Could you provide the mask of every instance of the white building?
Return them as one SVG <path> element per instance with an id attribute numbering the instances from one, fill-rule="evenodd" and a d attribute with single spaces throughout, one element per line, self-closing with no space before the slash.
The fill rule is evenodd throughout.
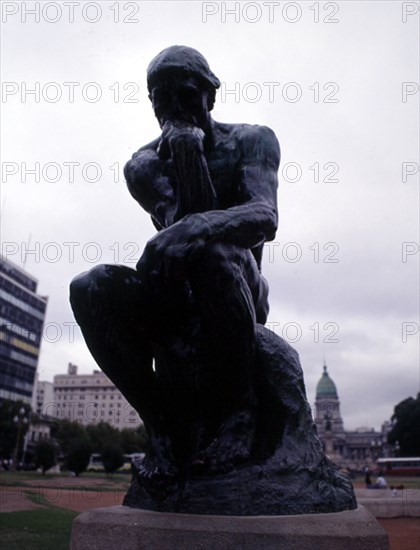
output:
<path id="1" fill-rule="evenodd" d="M 142 423 L 137 413 L 120 392 L 101 370 L 96 370 L 90 375 L 77 374 L 77 366 L 70 363 L 67 374 L 58 375 L 54 376 L 54 402 L 50 404 L 47 403 L 42 411 L 43 415 L 80 422 L 85 425 L 106 422 L 119 429 L 128 428 L 136 428 Z"/>
<path id="2" fill-rule="evenodd" d="M 43 411 L 48 410 L 48 405 L 54 402 L 54 386 L 52 382 L 45 381 L 41 381 L 37 380 L 34 393 L 33 410 L 38 416 L 42 416 L 44 414 Z"/>

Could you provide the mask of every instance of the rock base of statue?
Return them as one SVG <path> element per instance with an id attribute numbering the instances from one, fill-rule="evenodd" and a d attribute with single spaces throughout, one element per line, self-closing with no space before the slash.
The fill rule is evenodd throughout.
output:
<path id="1" fill-rule="evenodd" d="M 357 505 L 351 482 L 323 453 L 322 446 L 316 434 L 310 408 L 306 398 L 303 375 L 297 352 L 285 341 L 259 324 L 257 338 L 257 368 L 256 391 L 258 406 L 258 417 L 256 437 L 260 451 L 265 449 L 265 453 L 252 453 L 248 461 L 223 474 L 192 474 L 182 481 L 159 479 L 152 481 L 141 476 L 141 465 L 134 463 L 132 484 L 124 500 L 124 505 L 145 510 L 194 514 L 245 516 L 268 515 L 288 515 L 326 513 L 355 509 Z"/>
<path id="2" fill-rule="evenodd" d="M 350 482 L 343 476 L 324 458 L 311 469 L 310 465 L 303 464 L 287 466 L 279 455 L 266 464 L 244 466 L 224 475 L 209 477 L 193 477 L 182 487 L 175 486 L 165 499 L 159 500 L 150 493 L 147 486 L 139 475 L 135 474 L 130 488 L 123 505 L 157 511 L 182 513 L 244 516 L 263 515 L 287 515 L 335 512 L 356 508 Z"/>
<path id="3" fill-rule="evenodd" d="M 317 514 L 293 516 L 238 517 L 173 514 L 131 509 L 123 506 L 116 506 L 85 511 L 73 521 L 70 550 L 102 550 L 106 548 L 124 548 L 124 550 L 181 550 L 195 548 L 202 550 L 231 550 L 240 548 L 244 550 L 310 550 L 315 548 L 321 550 L 388 550 L 388 538 L 386 533 L 371 514 L 360 505 L 357 509 L 333 514 Z"/>

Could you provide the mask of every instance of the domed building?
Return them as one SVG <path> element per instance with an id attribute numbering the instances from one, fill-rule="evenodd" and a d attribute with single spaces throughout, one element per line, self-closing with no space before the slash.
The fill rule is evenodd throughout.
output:
<path id="1" fill-rule="evenodd" d="M 340 409 L 340 403 L 336 386 L 334 382 L 329 375 L 325 361 L 322 375 L 316 387 L 315 408 L 315 423 L 318 435 L 323 443 L 325 453 L 339 466 L 355 470 L 361 470 L 367 465 L 372 466 L 378 457 L 389 456 L 389 447 L 387 443 L 387 436 L 390 426 L 389 421 L 383 424 L 381 432 L 377 432 L 372 428 L 358 428 L 353 431 L 345 431 Z"/>
<path id="2" fill-rule="evenodd" d="M 342 456 L 346 445 L 346 441 L 343 422 L 340 411 L 340 403 L 335 383 L 333 382 L 328 373 L 326 364 L 324 363 L 322 376 L 318 383 L 316 388 L 315 411 L 315 423 L 317 428 L 317 432 L 324 445 L 325 450 L 331 459 Z"/>

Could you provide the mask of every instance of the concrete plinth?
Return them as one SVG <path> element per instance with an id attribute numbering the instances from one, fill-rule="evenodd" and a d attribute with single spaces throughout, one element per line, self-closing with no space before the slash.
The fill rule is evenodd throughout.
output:
<path id="1" fill-rule="evenodd" d="M 356 493 L 358 504 L 363 506 L 373 515 L 377 518 L 415 517 L 420 517 L 420 490 L 412 488 L 393 490 L 387 489 L 382 490 L 362 489 L 356 489 Z"/>
<path id="2" fill-rule="evenodd" d="M 100 508 L 81 513 L 73 522 L 71 541 L 71 550 L 102 550 L 106 548 L 120 548 L 126 550 L 259 550 L 355 550 L 388 550 L 388 538 L 386 533 L 369 512 L 361 506 L 354 510 L 323 514 L 283 516 L 212 516 L 151 512 L 120 506 Z"/>

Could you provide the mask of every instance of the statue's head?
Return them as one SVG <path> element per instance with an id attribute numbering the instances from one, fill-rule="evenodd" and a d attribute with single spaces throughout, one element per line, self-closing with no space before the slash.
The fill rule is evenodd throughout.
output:
<path id="1" fill-rule="evenodd" d="M 147 70 L 147 81 L 150 98 L 157 118 L 162 127 L 166 120 L 179 119 L 186 121 L 204 128 L 214 105 L 216 90 L 220 85 L 220 81 L 210 69 L 206 59 L 195 49 L 184 46 L 171 46 L 158 54 L 150 63 Z"/>

